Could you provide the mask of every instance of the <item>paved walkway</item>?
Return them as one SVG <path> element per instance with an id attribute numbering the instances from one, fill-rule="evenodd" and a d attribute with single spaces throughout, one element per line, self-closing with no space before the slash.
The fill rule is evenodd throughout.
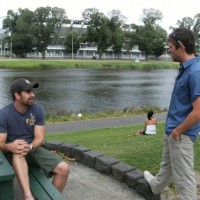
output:
<path id="1" fill-rule="evenodd" d="M 136 116 L 126 117 L 114 118 L 104 119 L 85 121 L 78 121 L 61 123 L 53 124 L 47 124 L 46 127 L 46 133 L 50 133 L 67 132 L 71 132 L 85 130 L 92 130 L 102 128 L 108 128 L 124 126 L 128 126 L 138 124 L 143 124 L 145 119 L 146 119 L 146 115 L 134 115 Z M 161 114 L 156 114 L 155 117 L 156 117 L 158 122 L 163 121 L 165 121 L 166 117 L 166 113 L 159 113 Z"/>

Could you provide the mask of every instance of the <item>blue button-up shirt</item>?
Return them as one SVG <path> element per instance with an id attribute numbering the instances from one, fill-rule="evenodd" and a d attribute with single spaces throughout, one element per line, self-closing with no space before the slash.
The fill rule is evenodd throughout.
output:
<path id="1" fill-rule="evenodd" d="M 166 120 L 166 128 L 165 130 L 166 134 L 171 134 L 171 133 L 178 125 L 182 123 L 192 110 L 193 108 L 192 104 L 195 99 L 200 96 L 200 56 L 198 56 L 189 60 L 188 60 L 181 64 L 178 75 L 177 75 L 174 87 L 172 94 L 171 100 L 168 113 Z M 197 122 L 191 129 L 187 130 L 184 134 L 188 135 L 191 139 L 193 142 L 197 138 L 200 131 L 200 122 Z"/>

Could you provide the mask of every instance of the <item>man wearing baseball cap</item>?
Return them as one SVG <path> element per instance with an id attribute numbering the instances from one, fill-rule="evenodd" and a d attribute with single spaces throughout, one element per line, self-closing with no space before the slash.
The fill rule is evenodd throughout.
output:
<path id="1" fill-rule="evenodd" d="M 10 88 L 12 96 L 15 92 L 26 91 L 32 90 L 34 88 L 38 88 L 39 86 L 39 84 L 37 83 L 30 83 L 30 81 L 26 79 L 22 78 L 19 78 L 12 82 Z"/>
<path id="2" fill-rule="evenodd" d="M 45 127 L 44 112 L 41 106 L 35 103 L 34 102 L 35 94 L 34 89 L 39 87 L 39 83 L 31 83 L 28 79 L 20 78 L 15 80 L 11 83 L 10 90 L 13 99 L 13 103 L 11 103 L 5 107 L 0 110 L 0 149 L 6 156 L 8 160 L 12 163 L 16 176 L 23 191 L 25 200 L 33 200 L 34 198 L 30 190 L 29 180 L 28 173 L 28 165 L 33 164 L 37 166 L 42 169 L 45 174 L 49 177 L 53 176 L 53 180 L 52 182 L 61 193 L 67 181 L 68 176 L 69 172 L 69 165 L 59 156 L 50 152 L 42 147 L 41 146 L 44 140 L 45 132 Z"/>

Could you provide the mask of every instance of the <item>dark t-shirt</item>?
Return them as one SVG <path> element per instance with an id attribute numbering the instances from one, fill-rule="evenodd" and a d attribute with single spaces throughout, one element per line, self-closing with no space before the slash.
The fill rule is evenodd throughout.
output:
<path id="1" fill-rule="evenodd" d="M 17 139 L 24 139 L 27 143 L 31 143 L 34 138 L 34 129 L 35 125 L 45 126 L 44 116 L 44 112 L 41 106 L 37 104 L 34 103 L 33 105 L 28 107 L 27 111 L 24 113 L 19 113 L 15 108 L 13 103 L 12 103 L 7 106 L 1 109 L 0 112 L 0 133 L 7 133 L 7 138 L 6 143 L 12 142 L 16 140 Z"/>

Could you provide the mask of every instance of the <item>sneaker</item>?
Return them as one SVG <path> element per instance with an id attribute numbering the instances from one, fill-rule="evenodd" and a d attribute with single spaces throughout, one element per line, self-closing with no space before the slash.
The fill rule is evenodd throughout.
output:
<path id="1" fill-rule="evenodd" d="M 150 172 L 146 171 L 144 171 L 144 177 L 147 182 L 150 183 L 153 178 L 154 180 L 154 177 Z"/>

